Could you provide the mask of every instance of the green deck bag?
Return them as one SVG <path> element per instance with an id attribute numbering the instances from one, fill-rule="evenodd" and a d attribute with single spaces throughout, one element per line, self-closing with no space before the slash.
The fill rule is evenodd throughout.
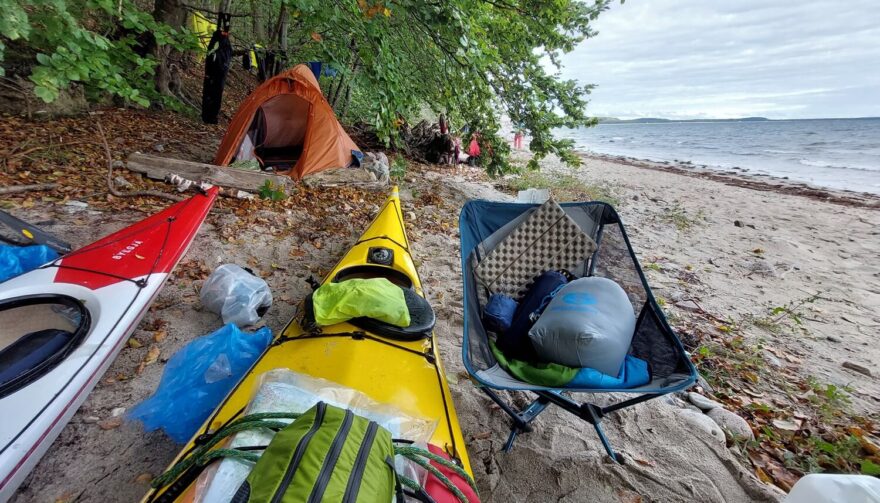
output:
<path id="1" fill-rule="evenodd" d="M 322 285 L 312 294 L 312 298 L 315 320 L 318 325 L 325 326 L 336 324 L 355 318 L 364 317 L 375 319 L 399 327 L 406 327 L 410 325 L 410 315 L 402 289 L 385 278 L 371 278 L 367 279 L 350 279 L 340 282 L 330 282 Z"/>
<path id="2" fill-rule="evenodd" d="M 232 500 L 233 503 L 315 503 L 319 502 L 390 503 L 395 495 L 396 476 L 393 467 L 394 450 L 390 432 L 374 422 L 343 409 L 319 402 L 288 426 L 277 433 L 255 465 L 253 469 Z"/>

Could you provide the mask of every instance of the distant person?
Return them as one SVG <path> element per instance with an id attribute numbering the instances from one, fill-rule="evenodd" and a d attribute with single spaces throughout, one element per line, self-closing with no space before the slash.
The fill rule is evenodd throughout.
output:
<path id="1" fill-rule="evenodd" d="M 470 166 L 475 166 L 478 161 L 481 154 L 481 151 L 479 143 L 479 134 L 480 133 L 476 132 L 472 134 L 470 143 L 468 149 L 468 153 L 469 157 L 468 162 Z"/>
<path id="2" fill-rule="evenodd" d="M 523 133 L 521 129 L 517 129 L 514 134 L 514 135 L 513 143 L 514 149 L 518 150 L 522 149 L 522 147 Z"/>

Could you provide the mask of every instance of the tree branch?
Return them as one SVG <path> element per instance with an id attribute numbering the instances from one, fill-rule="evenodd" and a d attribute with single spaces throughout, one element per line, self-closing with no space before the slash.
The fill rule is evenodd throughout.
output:
<path id="1" fill-rule="evenodd" d="M 175 201 L 182 201 L 180 197 L 157 191 L 149 190 L 143 191 L 121 192 L 115 188 L 113 178 L 113 163 L 112 154 L 107 140 L 102 127 L 100 121 L 96 122 L 99 135 L 102 142 L 106 155 L 108 168 L 107 177 L 107 183 L 109 191 L 113 196 L 120 197 L 129 197 L 144 196 L 157 197 Z"/>

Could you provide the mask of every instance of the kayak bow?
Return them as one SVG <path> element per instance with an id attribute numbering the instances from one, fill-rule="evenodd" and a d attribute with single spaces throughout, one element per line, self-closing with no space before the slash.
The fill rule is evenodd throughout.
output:
<path id="1" fill-rule="evenodd" d="M 199 441 L 238 417 L 246 407 L 262 375 L 274 369 L 289 369 L 296 372 L 326 379 L 362 392 L 378 402 L 389 404 L 412 416 L 436 421 L 437 426 L 431 439 L 431 449 L 453 459 L 471 475 L 469 460 L 433 333 L 433 312 L 428 308 L 430 320 L 408 332 L 366 320 L 345 322 L 311 331 L 304 329 L 296 319 L 292 320 L 185 447 L 171 466 L 185 458 Z M 321 283 L 353 278 L 386 277 L 394 283 L 410 289 L 425 303 L 421 282 L 414 263 L 405 229 L 396 187 L 369 227 Z M 188 501 L 193 495 L 194 479 L 186 480 L 181 477 L 177 482 L 148 494 L 144 501 Z M 449 501 L 444 494 L 435 495 L 429 482 L 428 492 L 438 501 Z M 172 487 L 174 496 L 162 495 Z"/>
<path id="2" fill-rule="evenodd" d="M 175 266 L 186 252 L 216 198 L 218 189 L 212 189 L 175 204 L 165 210 L 34 270 L 0 284 L 0 447 L 0 502 L 8 499 L 45 452 L 118 354 Z"/>

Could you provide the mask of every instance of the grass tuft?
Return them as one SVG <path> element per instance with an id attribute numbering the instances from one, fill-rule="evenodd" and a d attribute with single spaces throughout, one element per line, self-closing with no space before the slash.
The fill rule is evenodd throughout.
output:
<path id="1" fill-rule="evenodd" d="M 598 184 L 590 184 L 568 173 L 547 173 L 539 171 L 525 171 L 509 180 L 505 183 L 509 189 L 516 191 L 532 188 L 543 189 L 549 189 L 554 199 L 559 202 L 572 201 L 602 201 L 616 207 L 621 203 L 614 190 L 608 183 Z"/>

